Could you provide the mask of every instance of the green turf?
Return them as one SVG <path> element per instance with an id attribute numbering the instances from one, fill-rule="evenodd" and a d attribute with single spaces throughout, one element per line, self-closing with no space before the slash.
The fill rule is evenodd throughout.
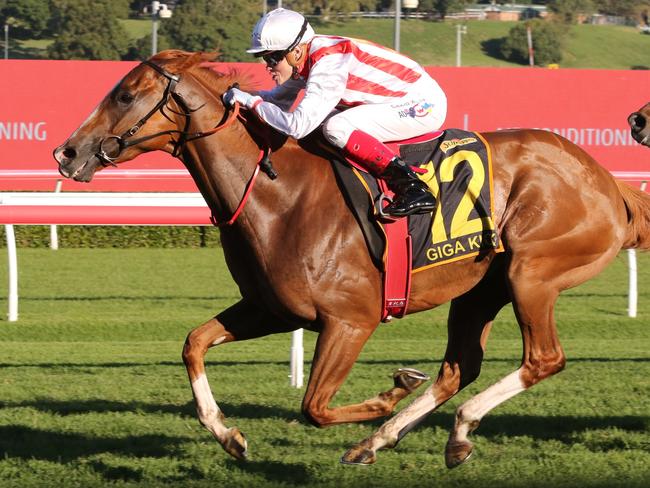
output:
<path id="1" fill-rule="evenodd" d="M 539 487 L 644 487 L 650 478 L 650 413 L 647 400 L 650 389 L 650 255 L 639 256 L 639 318 L 626 318 L 626 258 L 623 253 L 599 278 L 566 293 L 558 305 L 559 330 L 568 359 L 566 371 L 505 403 L 485 418 L 473 437 L 477 449 L 471 461 L 453 471 L 444 468 L 443 451 L 455 406 L 517 367 L 521 353 L 519 334 L 509 309 L 501 313 L 492 332 L 481 377 L 407 436 L 394 451 L 380 451 L 377 465 L 369 467 L 342 467 L 337 461 L 346 449 L 374 431 L 381 423 L 340 426 L 322 430 L 309 426 L 300 415 L 301 391 L 287 386 L 290 335 L 284 334 L 213 349 L 208 355 L 207 370 L 216 399 L 228 417 L 228 424 L 240 427 L 249 440 L 250 460 L 244 464 L 230 459 L 197 421 L 180 353 L 186 332 L 238 298 L 219 249 L 64 249 L 57 251 L 20 248 L 20 317 L 17 323 L 0 322 L 0 487 L 47 486 L 217 486 L 254 487 L 334 486 Z M 356 402 L 390 386 L 390 372 L 400 366 L 416 367 L 435 375 L 445 344 L 445 307 L 382 326 L 368 343 L 350 377 L 335 398 L 335 405 Z M 6 310 L 6 258 L 0 263 L 0 310 Z M 305 333 L 306 357 L 313 352 L 315 334 Z"/>

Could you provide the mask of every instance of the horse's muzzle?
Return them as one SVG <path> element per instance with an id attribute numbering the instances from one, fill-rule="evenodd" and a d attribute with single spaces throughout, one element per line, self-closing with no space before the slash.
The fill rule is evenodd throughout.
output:
<path id="1" fill-rule="evenodd" d="M 89 160 L 84 160 L 80 158 L 74 147 L 64 144 L 53 150 L 53 158 L 57 161 L 59 173 L 66 178 L 70 178 L 76 181 L 85 182 L 91 181 L 94 173 L 94 167 L 97 164 L 90 164 Z"/>

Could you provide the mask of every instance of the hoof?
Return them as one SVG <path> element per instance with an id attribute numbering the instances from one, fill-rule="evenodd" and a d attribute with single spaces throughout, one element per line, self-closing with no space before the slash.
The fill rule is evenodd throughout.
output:
<path id="1" fill-rule="evenodd" d="M 376 463 L 376 455 L 374 451 L 370 449 L 361 447 L 354 447 L 347 451 L 342 457 L 340 461 L 342 464 L 353 465 L 368 465 Z"/>
<path id="2" fill-rule="evenodd" d="M 229 429 L 228 429 L 226 438 L 222 445 L 223 449 L 233 457 L 239 460 L 245 460 L 248 454 L 247 449 L 247 442 L 243 433 L 238 428 L 234 427 Z"/>
<path id="3" fill-rule="evenodd" d="M 395 387 L 404 388 L 410 393 L 419 387 L 423 383 L 429 380 L 430 376 L 418 370 L 410 368 L 400 368 L 393 374 L 393 378 Z"/>
<path id="4" fill-rule="evenodd" d="M 473 444 L 467 440 L 463 442 L 448 442 L 445 451 L 445 460 L 447 468 L 454 468 L 462 464 L 468 460 L 472 454 L 473 450 Z"/>

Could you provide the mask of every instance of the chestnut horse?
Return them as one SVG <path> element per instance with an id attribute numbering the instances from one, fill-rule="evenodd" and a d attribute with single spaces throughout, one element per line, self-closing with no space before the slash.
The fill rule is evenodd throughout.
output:
<path id="1" fill-rule="evenodd" d="M 628 122 L 630 126 L 632 137 L 640 144 L 650 147 L 650 102 L 636 112 L 632 113 L 628 118 Z"/>
<path id="2" fill-rule="evenodd" d="M 304 148 L 295 141 L 265 128 L 255 116 L 226 109 L 220 95 L 239 78 L 237 73 L 220 74 L 206 67 L 207 54 L 166 50 L 134 68 L 119 82 L 84 123 L 53 153 L 63 176 L 87 183 L 103 166 L 125 162 L 146 151 L 161 150 L 178 156 L 188 169 L 217 220 L 230 224 L 222 226 L 221 238 L 227 264 L 241 292 L 241 300 L 190 332 L 182 350 L 200 421 L 228 453 L 239 459 L 247 456 L 247 441 L 237 427 L 229 427 L 211 392 L 204 365 L 206 350 L 217 345 L 303 328 L 319 333 L 302 410 L 309 421 L 319 427 L 382 418 L 427 378 L 407 369 L 396 373 L 393 387 L 359 403 L 332 407 L 329 402 L 345 380 L 366 341 L 379 324 L 382 311 L 382 277 L 369 255 L 363 235 L 339 190 L 331 165 L 321 152 Z M 580 148 L 556 134 L 538 130 L 512 130 L 484 133 L 493 156 L 495 217 L 506 252 L 493 252 L 414 273 L 408 314 L 426 310 L 452 300 L 448 321 L 448 345 L 437 378 L 419 397 L 381 426 L 377 432 L 348 450 L 341 459 L 343 463 L 373 464 L 378 450 L 392 447 L 418 423 L 478 377 L 492 321 L 503 306 L 512 302 L 521 331 L 524 346 L 520 367 L 457 408 L 455 423 L 444 453 L 449 468 L 464 462 L 474 449 L 468 436 L 491 409 L 563 369 L 566 360 L 557 333 L 553 309 L 560 292 L 594 277 L 624 248 L 650 248 L 650 196 L 617 181 Z M 251 181 L 266 149 L 273 149 L 272 162 L 279 176 L 276 180 L 261 174 L 253 187 Z"/>

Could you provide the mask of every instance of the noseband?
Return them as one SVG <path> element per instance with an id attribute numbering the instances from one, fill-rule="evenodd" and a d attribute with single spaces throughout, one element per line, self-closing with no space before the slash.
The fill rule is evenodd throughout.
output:
<path id="1" fill-rule="evenodd" d="M 231 124 L 239 114 L 239 104 L 237 104 L 223 123 L 208 131 L 191 133 L 187 131 L 191 121 L 191 114 L 202 107 L 202 105 L 195 109 L 191 109 L 180 94 L 176 90 L 177 85 L 180 81 L 180 76 L 168 72 L 159 66 L 145 59 L 142 64 L 150 67 L 167 79 L 167 85 L 159 102 L 143 117 L 129 129 L 120 136 L 110 135 L 100 140 L 99 151 L 94 155 L 103 166 L 117 166 L 115 162 L 126 148 L 163 135 L 177 134 L 179 139 L 173 140 L 174 146 L 171 156 L 178 156 L 184 144 L 193 140 L 211 135 Z M 183 112 L 173 112 L 185 117 L 185 122 L 183 130 L 168 130 L 135 139 L 131 139 L 156 112 L 160 110 L 167 119 L 171 120 L 164 112 L 170 97 L 174 100 Z M 118 149 L 116 154 L 108 156 L 105 145 L 112 140 L 116 142 Z"/>

